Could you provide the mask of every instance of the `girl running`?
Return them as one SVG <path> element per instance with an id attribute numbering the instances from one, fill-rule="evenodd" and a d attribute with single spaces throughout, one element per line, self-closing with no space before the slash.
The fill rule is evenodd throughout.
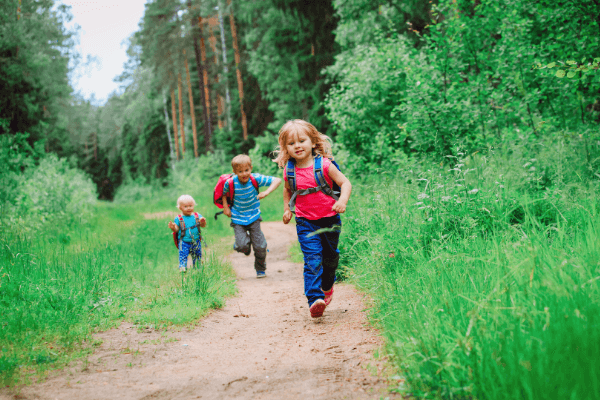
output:
<path id="1" fill-rule="evenodd" d="M 341 221 L 339 213 L 344 213 L 351 193 L 351 183 L 340 171 L 332 159 L 330 138 L 321 133 L 311 124 L 303 120 L 292 120 L 283 125 L 279 132 L 279 145 L 275 152 L 277 156 L 275 160 L 284 171 L 285 190 L 283 195 L 284 201 L 283 223 L 290 223 L 295 205 L 297 235 L 304 258 L 304 288 L 312 318 L 321 317 L 325 309 L 332 299 L 335 274 L 339 260 L 338 242 L 341 229 Z M 340 192 L 335 191 L 336 185 L 340 187 Z"/>

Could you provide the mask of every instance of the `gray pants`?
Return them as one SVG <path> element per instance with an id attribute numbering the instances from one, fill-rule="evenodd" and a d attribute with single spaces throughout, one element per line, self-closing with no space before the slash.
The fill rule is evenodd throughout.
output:
<path id="1" fill-rule="evenodd" d="M 260 228 L 261 217 L 259 219 L 248 225 L 239 225 L 232 223 L 231 224 L 234 230 L 235 240 L 234 249 L 239 252 L 249 254 L 252 246 L 254 248 L 255 262 L 254 266 L 257 271 L 266 271 L 267 242 Z"/>

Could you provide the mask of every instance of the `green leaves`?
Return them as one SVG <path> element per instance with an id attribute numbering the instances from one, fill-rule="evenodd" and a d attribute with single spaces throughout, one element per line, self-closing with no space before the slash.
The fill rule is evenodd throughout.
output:
<path id="1" fill-rule="evenodd" d="M 600 67 L 600 58 L 594 58 L 593 62 L 586 62 L 587 58 L 583 57 L 580 63 L 573 60 L 555 62 L 551 62 L 546 65 L 539 63 L 533 64 L 532 69 L 551 69 L 558 68 L 555 74 L 556 77 L 561 78 L 567 77 L 568 78 L 573 78 L 577 77 L 577 73 L 579 72 L 583 74 L 588 72 L 597 71 Z"/>

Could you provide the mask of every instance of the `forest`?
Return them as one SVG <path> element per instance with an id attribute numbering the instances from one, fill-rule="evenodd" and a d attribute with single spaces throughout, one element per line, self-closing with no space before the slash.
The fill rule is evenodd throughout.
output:
<path id="1" fill-rule="evenodd" d="M 600 399 L 600 40 L 600 0 L 324 0 L 317 2 L 294 0 L 148 0 L 138 30 L 129 38 L 125 71 L 115 79 L 121 87 L 100 106 L 73 91 L 69 79 L 74 62 L 83 62 L 74 51 L 77 32 L 66 29 L 71 9 L 53 0 L 5 0 L 0 3 L 0 249 L 0 386 L 23 385 L 94 351 L 93 334 L 126 320 L 155 329 L 192 323 L 235 293 L 235 279 L 225 261 L 211 257 L 207 274 L 196 274 L 183 281 L 173 266 L 172 242 L 163 221 L 144 217 L 144 213 L 174 210 L 176 197 L 192 188 L 200 209 L 212 214 L 212 191 L 218 175 L 232 171 L 229 162 L 238 153 L 250 154 L 257 173 L 282 176 L 272 159 L 280 127 L 290 119 L 306 119 L 332 139 L 334 157 L 355 186 L 342 229 L 340 278 L 349 281 L 372 298 L 371 322 L 381 330 L 391 362 L 406 385 L 391 385 L 389 389 L 415 397 L 446 399 Z M 261 204 L 265 221 L 282 219 L 280 193 Z M 232 234 L 224 217 L 211 225 L 211 245 Z"/>

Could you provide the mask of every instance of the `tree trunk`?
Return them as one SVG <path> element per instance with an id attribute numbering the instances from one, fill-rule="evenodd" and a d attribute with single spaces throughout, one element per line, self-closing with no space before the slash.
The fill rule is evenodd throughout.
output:
<path id="1" fill-rule="evenodd" d="M 209 110 L 207 108 L 204 87 L 203 70 L 204 70 L 202 62 L 200 46 L 198 42 L 198 36 L 195 31 L 196 26 L 201 31 L 201 27 L 198 20 L 192 15 L 191 21 L 193 34 L 192 33 L 195 56 L 199 81 L 199 86 L 203 108 L 205 147 L 206 152 L 212 151 L 212 147 L 211 143 L 212 139 L 212 130 Z M 188 0 L 188 9 L 192 11 L 192 4 L 191 0 Z"/>
<path id="2" fill-rule="evenodd" d="M 185 156 L 185 140 L 184 119 L 183 115 L 182 94 L 182 80 L 181 73 L 178 73 L 178 87 L 179 115 L 180 129 L 180 133 L 182 144 L 182 160 Z"/>
<path id="3" fill-rule="evenodd" d="M 224 121 L 222 120 L 223 110 L 223 98 L 217 91 L 216 95 L 217 99 L 216 104 L 217 102 L 217 115 L 218 125 L 220 129 L 224 129 Z M 208 31 L 210 32 L 209 43 L 214 53 L 214 60 L 215 66 L 219 64 L 216 45 L 217 41 L 214 34 L 212 28 Z M 217 74 L 216 79 L 216 83 L 220 83 L 220 74 Z"/>
<path id="4" fill-rule="evenodd" d="M 97 147 L 97 134 L 98 133 L 94 132 L 91 134 L 93 135 L 93 139 L 94 155 L 94 160 L 97 161 L 97 154 L 98 156 Z"/>
<path id="5" fill-rule="evenodd" d="M 173 127 L 175 140 L 175 144 L 176 158 L 178 162 L 179 160 L 179 142 L 177 124 L 176 104 L 174 92 L 174 89 L 171 89 L 172 112 Z"/>
<path id="6" fill-rule="evenodd" d="M 198 20 L 198 24 L 200 28 L 200 34 L 199 32 L 200 40 L 201 59 L 204 67 L 203 72 L 203 77 L 205 96 L 206 106 L 210 114 L 210 94 L 208 76 L 206 57 L 206 52 L 205 43 L 202 30 L 202 17 L 200 16 Z"/>
<path id="7" fill-rule="evenodd" d="M 222 9 L 221 0 L 219 0 L 218 7 L 218 12 L 220 31 L 221 42 L 223 63 L 223 67 L 225 79 L 226 95 L 226 101 L 227 123 L 230 132 L 232 131 L 231 108 L 231 102 L 229 88 L 228 72 L 227 51 L 225 36 L 224 23 L 222 13 Z"/>
<path id="8" fill-rule="evenodd" d="M 19 0 L 17 10 L 17 21 L 19 21 L 21 16 L 21 0 Z M 15 58 L 18 58 L 19 52 L 19 46 L 16 46 Z"/>
<path id="9" fill-rule="evenodd" d="M 230 23 L 233 41 L 234 52 L 235 54 L 236 71 L 240 103 L 241 115 L 242 119 L 243 137 L 244 141 L 248 139 L 247 128 L 247 122 L 243 104 L 244 102 L 243 82 L 240 67 L 240 57 L 238 45 L 237 34 L 236 30 L 234 17 L 233 12 L 233 8 L 231 5 L 231 0 L 227 0 L 230 7 Z"/>
<path id="10" fill-rule="evenodd" d="M 190 107 L 190 113 L 192 125 L 193 136 L 194 154 L 195 158 L 199 157 L 198 156 L 198 149 L 197 132 L 196 125 L 194 104 L 192 92 L 191 82 L 188 63 L 185 49 L 184 50 L 184 60 L 186 72 L 186 78 L 188 91 L 188 95 Z"/>
<path id="11" fill-rule="evenodd" d="M 166 104 L 166 99 L 163 93 L 163 107 L 165 118 L 165 123 L 169 145 L 170 151 L 171 165 L 174 170 L 175 166 L 175 157 L 172 140 L 170 132 L 169 121 L 167 109 Z"/>

